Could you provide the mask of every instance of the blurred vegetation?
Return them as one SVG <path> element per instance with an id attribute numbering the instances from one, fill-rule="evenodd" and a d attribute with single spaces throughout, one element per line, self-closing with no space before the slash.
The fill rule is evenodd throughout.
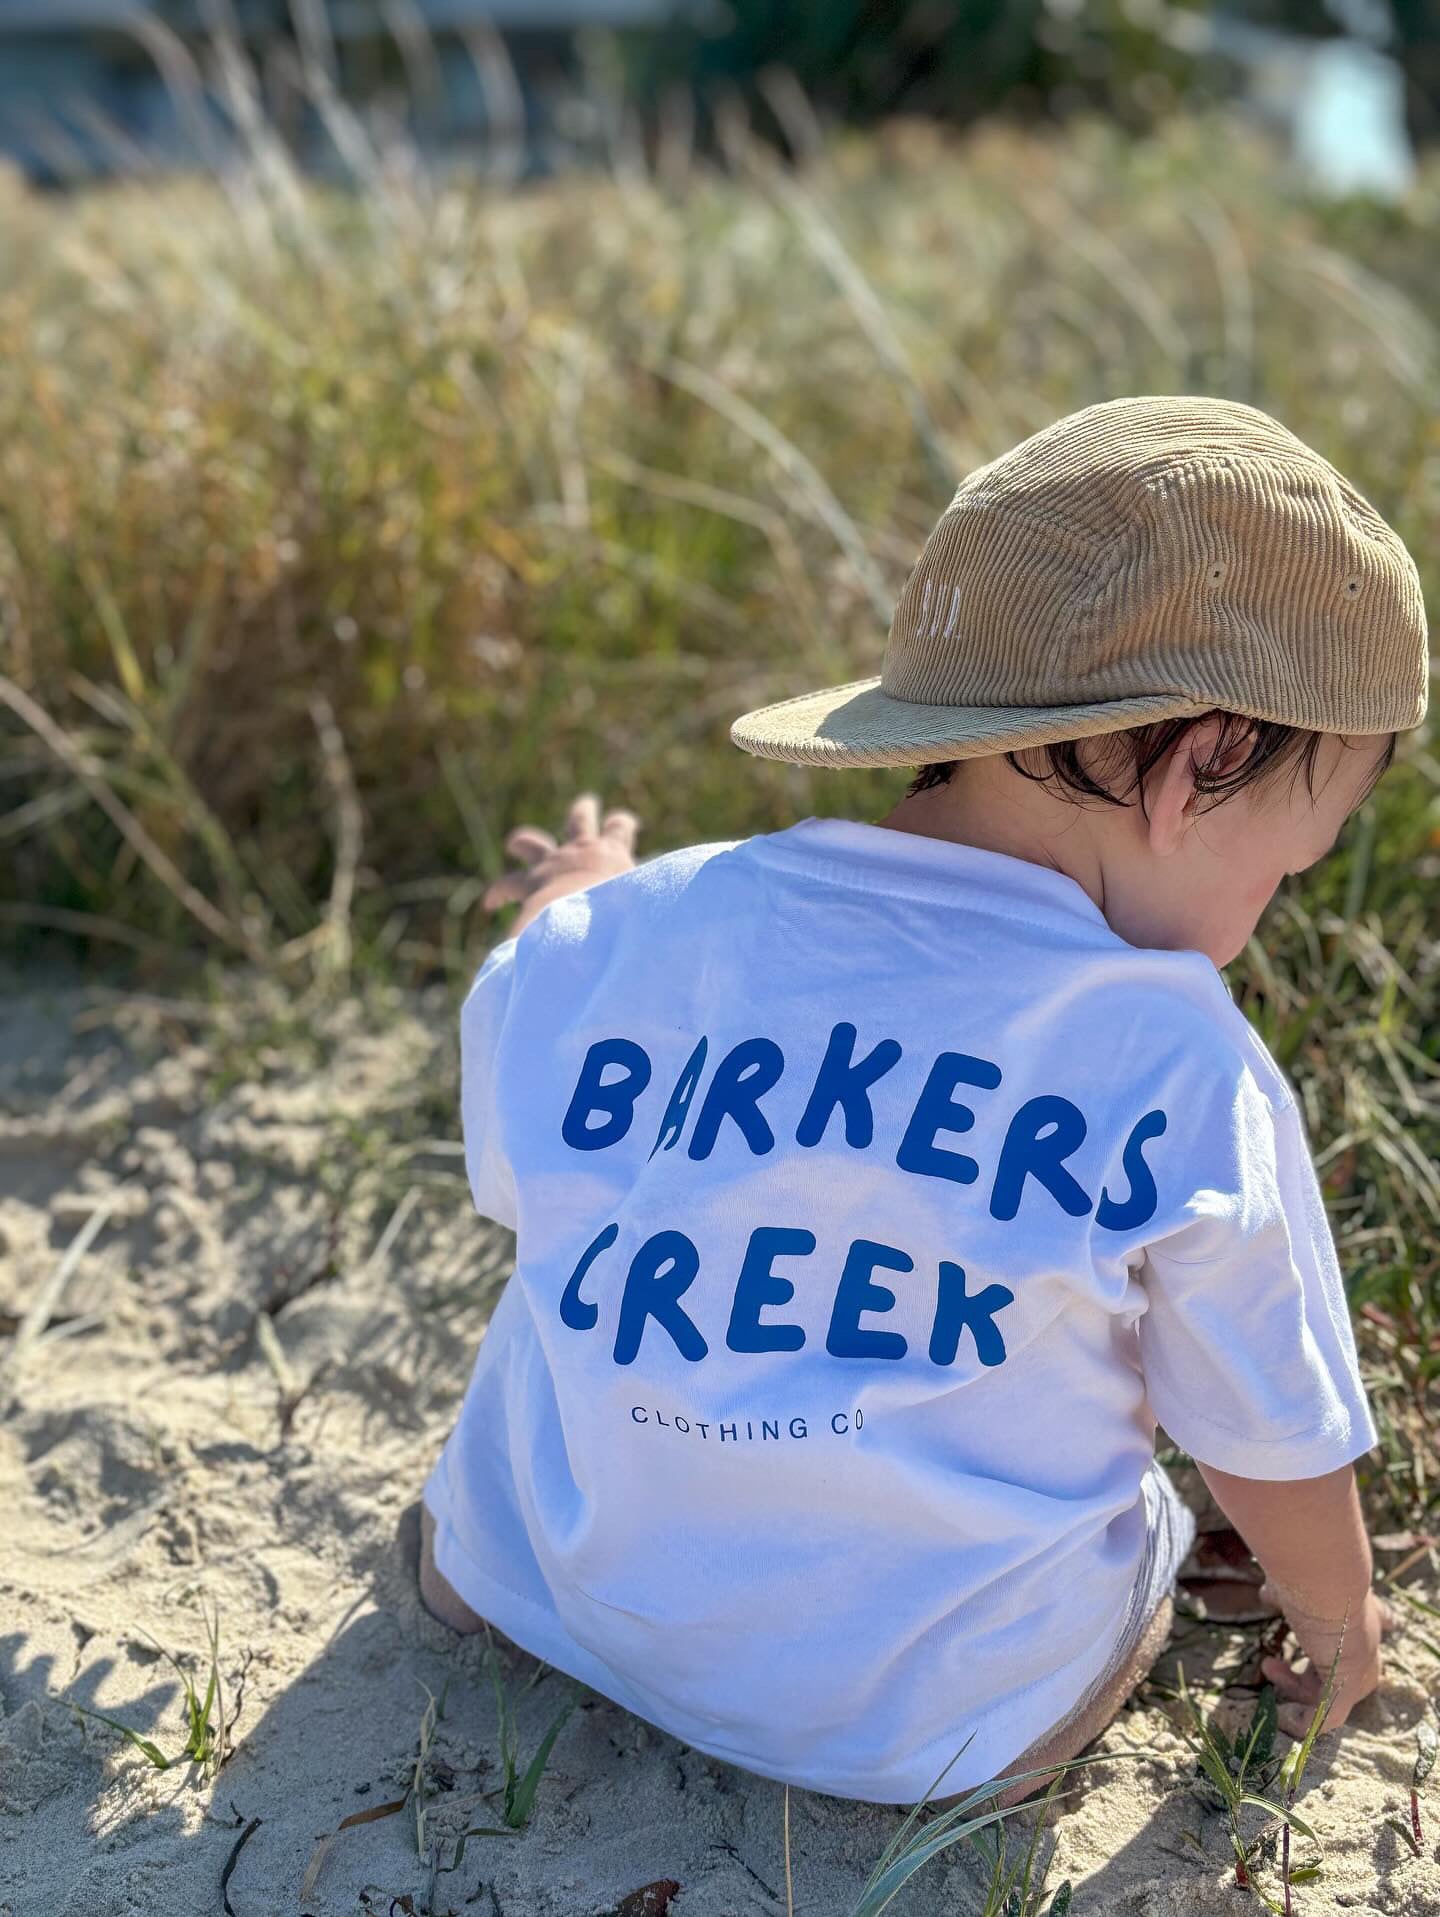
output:
<path id="1" fill-rule="evenodd" d="M 1240 39 L 1253 45 L 1257 28 L 1315 43 L 1346 33 L 1367 35 L 1396 61 L 1404 77 L 1407 121 L 1417 142 L 1440 136 L 1440 29 L 1433 0 L 1349 0 L 1147 0 L 975 0 L 960 8 L 925 0 L 796 0 L 780 9 L 763 0 L 727 0 L 680 13 L 661 31 L 626 36 L 626 58 L 639 99 L 672 85 L 688 88 L 704 116 L 734 97 L 745 101 L 781 145 L 801 153 L 809 142 L 792 100 L 794 83 L 823 111 L 861 125 L 898 114 L 923 115 L 963 127 L 997 112 L 1018 120 L 1064 119 L 1076 113 L 1098 113 L 1133 131 L 1153 131 L 1180 108 L 1204 110 L 1234 97 L 1246 83 Z"/>
<path id="2" fill-rule="evenodd" d="M 183 964 L 245 957 L 294 984 L 469 972 L 489 936 L 477 898 L 516 820 L 552 821 L 586 784 L 643 815 L 647 850 L 771 829 L 812 811 L 874 816 L 901 788 L 898 776 L 809 772 L 740 758 L 727 723 L 751 704 L 876 669 L 894 594 L 960 475 L 1070 408 L 1126 392 L 1209 390 L 1264 405 L 1336 461 L 1408 538 L 1434 600 L 1440 481 L 1434 325 L 1440 161 L 1403 206 L 1309 205 L 1292 192 L 1271 148 L 1226 119 L 1198 117 L 1137 143 L 1090 119 L 1052 137 L 988 128 L 961 142 L 914 122 L 827 146 L 802 173 L 783 172 L 732 128 L 725 174 L 661 154 L 655 169 L 492 196 L 375 159 L 358 194 L 302 185 L 268 147 L 220 182 L 118 187 L 55 203 L 6 185 L 0 215 L 0 936 L 34 959 L 77 939 L 156 978 Z M 1279 903 L 1234 979 L 1242 1001 L 1301 1086 L 1346 1261 L 1401 1510 L 1435 1500 L 1422 1419 L 1440 1373 L 1436 762 L 1414 739 L 1340 853 Z"/>
<path id="3" fill-rule="evenodd" d="M 668 84 L 688 84 L 702 107 L 714 107 L 733 92 L 773 117 L 770 131 L 794 148 L 796 127 L 785 89 L 795 81 L 822 110 L 861 125 L 898 114 L 923 115 L 963 126 L 996 112 L 1023 119 L 1095 111 L 1134 131 L 1151 128 L 1184 101 L 1197 105 L 1235 92 L 1240 74 L 1234 62 L 1209 49 L 1204 0 L 980 0 L 961 9 L 921 0 L 878 6 L 871 0 L 807 0 L 779 9 L 762 0 L 725 0 L 725 4 L 678 15 L 667 29 L 627 40 L 629 61 L 640 97 Z"/>

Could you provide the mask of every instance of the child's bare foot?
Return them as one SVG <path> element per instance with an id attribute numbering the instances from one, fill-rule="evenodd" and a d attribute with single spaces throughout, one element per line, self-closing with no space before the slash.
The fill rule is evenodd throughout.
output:
<path id="1" fill-rule="evenodd" d="M 401 1526 L 402 1548 L 411 1547 L 415 1554 L 408 1559 L 416 1571 L 422 1605 L 432 1616 L 459 1634 L 473 1634 L 484 1629 L 484 1620 L 470 1608 L 436 1568 L 433 1547 L 435 1523 L 428 1510 L 422 1504 L 419 1508 L 419 1523 L 413 1535 L 413 1547 L 407 1525 L 411 1515 L 407 1512 Z"/>

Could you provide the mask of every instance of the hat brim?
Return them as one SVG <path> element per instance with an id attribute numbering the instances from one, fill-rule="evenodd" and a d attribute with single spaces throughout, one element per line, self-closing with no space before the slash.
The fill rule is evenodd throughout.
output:
<path id="1" fill-rule="evenodd" d="M 1111 732 L 1214 709 L 1181 693 L 1162 693 L 1072 705 L 1044 707 L 973 707 L 915 703 L 885 694 L 878 677 L 813 692 L 749 712 L 732 724 L 730 736 L 735 745 L 757 756 L 799 764 L 843 768 L 902 767 L 995 754 Z"/>

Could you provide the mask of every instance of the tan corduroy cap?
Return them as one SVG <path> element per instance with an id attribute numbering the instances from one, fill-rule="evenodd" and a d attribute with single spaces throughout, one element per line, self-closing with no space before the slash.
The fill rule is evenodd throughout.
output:
<path id="1" fill-rule="evenodd" d="M 734 743 L 762 757 L 837 767 L 908 766 L 1037 746 L 1217 709 L 1329 733 L 1372 734 L 1409 729 L 1425 716 L 1428 682 L 1428 632 L 1418 570 L 1401 540 L 1337 469 L 1266 413 L 1241 403 L 1199 396 L 1137 396 L 1099 403 L 1067 416 L 969 474 L 931 533 L 897 603 L 880 677 L 814 692 L 748 713 L 731 727 Z"/>

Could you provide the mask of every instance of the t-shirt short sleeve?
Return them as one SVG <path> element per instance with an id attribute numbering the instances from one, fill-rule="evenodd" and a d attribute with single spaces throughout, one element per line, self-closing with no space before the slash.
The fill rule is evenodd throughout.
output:
<path id="1" fill-rule="evenodd" d="M 1247 1067 L 1211 1106 L 1194 1144 L 1196 1180 L 1181 1226 L 1149 1246 L 1141 1275 L 1148 1301 L 1139 1323 L 1141 1358 L 1152 1409 L 1169 1435 L 1198 1461 L 1238 1476 L 1277 1482 L 1323 1475 L 1357 1458 L 1378 1441 L 1359 1372 L 1344 1284 L 1300 1113 L 1283 1080 L 1269 1091 Z"/>
<path id="2" fill-rule="evenodd" d="M 486 957 L 463 1004 L 461 1015 L 461 1113 L 467 1173 L 477 1211 L 514 1231 L 516 1227 L 517 1207 L 514 1178 L 500 1130 L 498 1091 L 501 1041 L 512 995 L 516 941 L 512 938 L 496 946 Z"/>

